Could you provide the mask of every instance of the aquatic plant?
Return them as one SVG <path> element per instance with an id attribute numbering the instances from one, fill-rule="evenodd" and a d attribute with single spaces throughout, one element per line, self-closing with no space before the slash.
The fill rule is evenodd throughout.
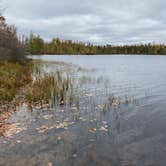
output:
<path id="1" fill-rule="evenodd" d="M 25 97 L 26 101 L 32 105 L 40 107 L 46 106 L 46 105 L 50 107 L 54 107 L 58 104 L 60 105 L 64 105 L 66 102 L 68 94 L 69 89 L 72 89 L 72 84 L 73 84 L 72 80 L 68 75 L 66 76 L 62 73 L 59 71 L 57 71 L 53 73 L 43 73 L 35 75 L 34 81 L 30 84 L 28 86 L 26 89 L 25 93 Z"/>
<path id="2" fill-rule="evenodd" d="M 114 95 L 110 95 L 108 99 L 103 105 L 101 108 L 102 112 L 103 111 L 111 110 L 112 107 L 116 107 L 122 105 L 126 105 L 135 101 L 134 97 L 125 96 L 123 97 L 115 97 Z"/>

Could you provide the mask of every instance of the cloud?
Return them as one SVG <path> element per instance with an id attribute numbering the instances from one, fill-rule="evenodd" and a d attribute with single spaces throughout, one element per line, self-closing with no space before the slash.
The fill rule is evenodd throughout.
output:
<path id="1" fill-rule="evenodd" d="M 158 42 L 166 42 L 166 12 L 165 8 L 166 4 L 166 1 L 162 0 L 140 0 L 142 1 L 134 0 L 90 0 L 72 0 L 68 1 L 64 0 L 30 0 L 26 1 L 20 0 L 6 0 L 5 5 L 8 7 L 5 13 L 8 23 L 15 24 L 18 28 L 19 32 L 23 34 L 28 35 L 30 31 L 40 35 L 44 38 L 48 40 L 54 37 L 59 37 L 65 39 L 69 39 L 87 42 L 88 41 L 99 44 L 127 44 L 149 42 L 155 41 Z"/>

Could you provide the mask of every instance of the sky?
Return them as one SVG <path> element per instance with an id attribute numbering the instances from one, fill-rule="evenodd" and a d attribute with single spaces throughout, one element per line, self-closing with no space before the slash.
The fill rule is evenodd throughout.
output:
<path id="1" fill-rule="evenodd" d="M 58 37 L 62 39 L 69 39 L 77 41 L 90 42 L 94 44 L 111 44 L 115 45 L 124 44 L 135 44 L 152 42 L 161 43 L 166 43 L 166 0 L 3 0 L 3 5 L 6 9 L 4 14 L 9 24 L 15 24 L 18 29 L 18 32 L 27 36 L 31 32 L 38 34 L 46 40 L 50 40 L 55 37 Z"/>

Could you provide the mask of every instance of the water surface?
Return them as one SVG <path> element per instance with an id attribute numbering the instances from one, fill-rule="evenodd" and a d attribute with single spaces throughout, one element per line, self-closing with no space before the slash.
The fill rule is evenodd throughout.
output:
<path id="1" fill-rule="evenodd" d="M 107 55 L 88 56 L 48 55 L 43 56 L 33 56 L 34 59 L 40 59 L 46 61 L 51 64 L 53 62 L 64 62 L 73 66 L 70 74 L 76 81 L 78 85 L 79 97 L 79 109 L 76 104 L 70 107 L 65 106 L 56 108 L 56 110 L 44 110 L 42 111 L 36 110 L 29 112 L 26 107 L 21 107 L 20 111 L 16 113 L 16 115 L 10 119 L 10 123 L 17 123 L 19 127 L 23 127 L 26 129 L 8 139 L 1 139 L 0 150 L 0 165 L 47 165 L 52 162 L 52 165 L 77 166 L 88 165 L 97 166 L 121 166 L 157 166 L 165 166 L 166 160 L 165 156 L 166 148 L 166 108 L 166 56 L 137 56 L 115 55 L 113 56 Z M 122 102 L 121 104 L 110 107 L 103 110 L 103 106 L 108 102 L 110 96 L 123 101 L 127 98 L 127 102 Z M 43 124 L 51 128 L 43 133 L 39 132 Z M 60 124 L 68 124 L 61 128 L 54 127 Z M 54 69 L 50 64 L 49 72 Z"/>

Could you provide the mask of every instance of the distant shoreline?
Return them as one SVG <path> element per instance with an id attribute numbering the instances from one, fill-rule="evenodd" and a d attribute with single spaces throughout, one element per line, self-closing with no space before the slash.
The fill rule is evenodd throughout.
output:
<path id="1" fill-rule="evenodd" d="M 67 54 L 30 54 L 26 56 L 36 56 L 51 55 L 66 55 L 77 56 L 81 56 L 79 55 L 85 56 L 90 55 L 88 56 L 99 55 L 107 55 L 114 56 L 118 55 L 118 56 L 122 55 L 127 56 L 138 56 L 136 55 L 143 56 L 166 56 L 166 54 L 71 54 L 65 53 Z"/>

